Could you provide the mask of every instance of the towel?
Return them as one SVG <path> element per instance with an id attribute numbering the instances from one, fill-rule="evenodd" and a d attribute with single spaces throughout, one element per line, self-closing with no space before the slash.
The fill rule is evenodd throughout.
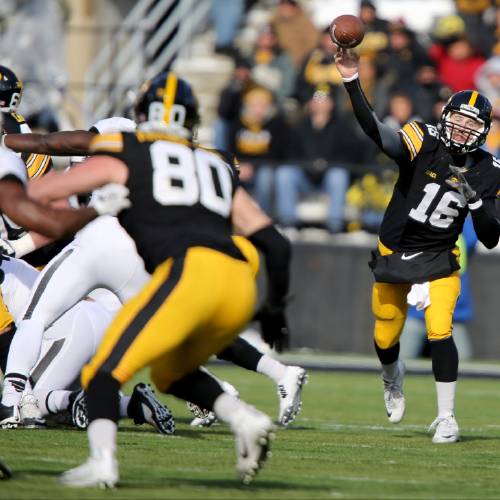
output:
<path id="1" fill-rule="evenodd" d="M 416 306 L 416 309 L 419 311 L 423 310 L 429 306 L 431 302 L 430 295 L 429 282 L 418 284 L 413 284 L 410 291 L 407 296 L 407 301 L 409 305 Z"/>

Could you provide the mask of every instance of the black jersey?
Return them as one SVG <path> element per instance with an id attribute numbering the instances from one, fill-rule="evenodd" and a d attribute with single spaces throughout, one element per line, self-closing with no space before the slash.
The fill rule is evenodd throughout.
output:
<path id="1" fill-rule="evenodd" d="M 452 176 L 449 166 L 459 160 L 465 161 L 465 178 L 483 201 L 490 199 L 494 201 L 500 189 L 500 161 L 485 151 L 478 150 L 458 158 L 453 158 L 439 138 L 436 127 L 418 122 L 409 122 L 399 132 L 401 141 L 407 154 L 402 158 L 397 158 L 400 174 L 381 226 L 380 239 L 383 244 L 394 250 L 442 250 L 454 247 L 460 234 L 469 209 L 466 201 L 460 193 L 450 187 L 445 181 Z"/>
<path id="2" fill-rule="evenodd" d="M 23 153 L 22 152 L 21 157 L 26 165 L 29 179 L 39 177 L 47 172 L 53 167 L 50 155 Z M 17 113 L 13 112 L 9 113 L 2 113 L 2 118 L 3 120 L 2 127 L 5 133 L 9 134 L 20 133 L 31 133 L 31 130 L 23 117 Z"/>
<path id="3" fill-rule="evenodd" d="M 218 250 L 236 258 L 245 259 L 231 238 L 232 230 L 231 217 L 232 199 L 239 181 L 234 163 L 219 152 L 198 147 L 187 141 L 163 134 L 148 132 L 102 134 L 93 139 L 90 150 L 95 154 L 108 154 L 118 158 L 127 165 L 129 172 L 126 184 L 130 191 L 131 208 L 121 213 L 118 220 L 134 240 L 149 272 L 168 258 L 181 255 L 191 246 L 203 246 Z"/>

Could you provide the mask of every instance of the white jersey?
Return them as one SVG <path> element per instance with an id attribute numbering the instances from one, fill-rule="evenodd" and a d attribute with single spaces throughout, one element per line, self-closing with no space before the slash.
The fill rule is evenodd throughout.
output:
<path id="1" fill-rule="evenodd" d="M 4 147 L 0 147 L 0 180 L 10 175 L 15 177 L 20 180 L 23 184 L 27 184 L 27 176 L 26 167 L 22 159 L 18 156 L 11 150 Z"/>

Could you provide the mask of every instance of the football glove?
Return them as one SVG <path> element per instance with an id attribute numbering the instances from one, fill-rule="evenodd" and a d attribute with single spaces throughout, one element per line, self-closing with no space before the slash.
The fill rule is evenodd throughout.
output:
<path id="1" fill-rule="evenodd" d="M 281 352 L 289 347 L 289 330 L 285 310 L 286 304 L 282 304 L 278 305 L 267 302 L 264 302 L 253 318 L 260 323 L 262 338 L 270 347 L 275 349 L 277 352 Z"/>
<path id="2" fill-rule="evenodd" d="M 12 473 L 10 469 L 1 461 L 0 462 L 0 480 L 4 479 L 8 479 L 12 477 Z"/>
<path id="3" fill-rule="evenodd" d="M 449 168 L 452 173 L 452 177 L 446 180 L 447 184 L 458 191 L 465 199 L 468 204 L 474 203 L 479 199 L 476 192 L 474 191 L 465 178 L 464 174 L 464 170 L 460 167 L 449 165 Z"/>
<path id="4" fill-rule="evenodd" d="M 131 204 L 130 200 L 128 199 L 129 189 L 124 185 L 117 183 L 110 183 L 93 191 L 90 201 L 89 206 L 94 208 L 99 215 L 110 215 L 115 216 L 125 209 L 130 208 Z"/>

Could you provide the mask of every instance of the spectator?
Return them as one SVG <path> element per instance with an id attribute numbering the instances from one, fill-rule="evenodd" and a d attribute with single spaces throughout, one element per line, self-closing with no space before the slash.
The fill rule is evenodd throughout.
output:
<path id="1" fill-rule="evenodd" d="M 290 143 L 289 164 L 279 167 L 276 176 L 276 198 L 278 218 L 284 226 L 298 226 L 297 207 L 300 196 L 315 191 L 322 191 L 329 196 L 329 205 L 327 226 L 331 233 L 337 233 L 343 230 L 345 194 L 349 184 L 349 174 L 345 164 L 358 160 L 358 145 L 349 129 L 335 112 L 335 102 L 331 87 L 323 85 L 318 88 L 306 106 L 306 116 L 295 126 Z"/>
<path id="2" fill-rule="evenodd" d="M 242 100 L 244 93 L 248 91 L 254 84 L 251 77 L 251 62 L 240 57 L 236 62 L 233 74 L 228 84 L 222 91 L 220 95 L 218 109 L 217 108 L 218 117 L 215 121 L 214 127 L 215 131 L 215 139 L 214 144 L 216 149 L 225 150 L 229 149 L 229 131 L 232 124 L 239 118 L 239 114 L 242 106 Z"/>
<path id="3" fill-rule="evenodd" d="M 243 16 L 245 7 L 245 0 L 213 0 L 212 9 L 212 14 L 215 30 L 215 52 L 228 55 L 232 57 L 236 56 L 237 52 L 233 46 L 233 43 Z"/>
<path id="4" fill-rule="evenodd" d="M 296 85 L 296 90 L 295 95 L 300 103 L 303 104 L 309 100 L 316 87 L 326 84 L 337 88 L 342 82 L 341 78 L 336 68 L 334 61 L 334 57 L 337 49 L 336 45 L 332 42 L 329 32 L 329 28 L 325 28 L 320 37 L 318 45 L 306 58 L 298 73 Z"/>
<path id="5" fill-rule="evenodd" d="M 464 223 L 463 232 L 460 236 L 457 244 L 460 250 L 460 263 L 461 291 L 455 309 L 453 317 L 453 333 L 460 360 L 466 360 L 472 358 L 472 347 L 467 326 L 473 317 L 473 306 L 470 288 L 468 268 L 468 261 L 474 254 L 478 239 L 475 233 L 471 217 L 469 216 Z M 428 343 L 425 322 L 425 311 L 418 311 L 412 306 L 408 311 L 408 316 L 400 340 L 400 358 L 407 359 L 419 357 L 424 354 Z"/>
<path id="6" fill-rule="evenodd" d="M 446 101 L 451 94 L 451 89 L 447 87 L 439 80 L 436 67 L 434 63 L 430 58 L 422 61 L 420 66 L 416 69 L 415 80 L 415 87 L 412 93 L 415 114 L 419 116 L 425 123 L 434 121 L 434 107 L 437 101 Z"/>
<path id="7" fill-rule="evenodd" d="M 492 103 L 500 99 L 500 54 L 487 60 L 484 65 L 480 67 L 476 74 L 475 82 L 478 90 L 482 93 L 485 94 Z"/>
<path id="8" fill-rule="evenodd" d="M 299 68 L 307 54 L 311 52 L 318 43 L 319 34 L 308 14 L 302 8 L 296 0 L 279 0 L 278 6 L 272 18 L 271 23 L 277 35 L 279 43 L 283 50 L 289 54 L 294 64 L 294 68 Z"/>
<path id="9" fill-rule="evenodd" d="M 485 21 L 485 12 L 492 6 L 492 0 L 455 0 L 457 12 L 464 22 L 465 26 L 465 30 L 474 46 L 478 49 L 483 56 L 487 57 L 491 54 L 492 39 L 488 24 Z"/>
<path id="10" fill-rule="evenodd" d="M 396 89 L 408 92 L 414 87 L 415 70 L 427 56 L 424 49 L 418 42 L 413 32 L 401 23 L 394 23 L 390 25 L 389 36 L 389 44 L 386 50 L 382 51 L 377 58 L 377 68 L 383 84 L 387 90 L 389 95 Z"/>
<path id="11" fill-rule="evenodd" d="M 272 93 L 267 89 L 257 86 L 245 93 L 239 119 L 233 124 L 229 136 L 229 150 L 236 155 L 240 162 L 240 179 L 245 187 L 252 191 L 262 209 L 271 215 L 272 211 L 272 198 L 274 187 L 274 177 L 276 162 L 283 160 L 288 140 L 288 127 L 274 105 Z"/>
<path id="12" fill-rule="evenodd" d="M 476 54 L 472 45 L 466 35 L 456 35 L 432 45 L 429 53 L 436 63 L 440 80 L 455 92 L 462 90 L 475 88 L 475 74 L 485 61 L 483 57 Z"/>
<path id="13" fill-rule="evenodd" d="M 267 88 L 272 91 L 279 103 L 283 102 L 285 98 L 289 97 L 294 93 L 295 79 L 295 69 L 290 56 L 279 47 L 278 40 L 275 32 L 271 25 L 264 27 L 257 38 L 255 50 L 251 61 L 253 65 L 252 72 L 252 78 L 258 84 Z"/>
<path id="14" fill-rule="evenodd" d="M 389 112 L 383 121 L 386 124 L 395 130 L 399 130 L 401 128 L 407 123 L 414 120 L 422 120 L 413 114 L 413 103 L 410 96 L 404 92 L 399 92 L 392 95 L 389 101 Z"/>
<path id="15" fill-rule="evenodd" d="M 363 41 L 358 49 L 360 53 L 374 58 L 377 53 L 387 48 L 388 44 L 388 31 L 389 25 L 388 21 L 378 18 L 377 15 L 376 8 L 373 2 L 368 0 L 363 0 L 360 4 L 359 16 L 365 27 L 365 35 Z"/>
<path id="16" fill-rule="evenodd" d="M 485 149 L 495 156 L 500 158 L 500 99 L 493 102 L 493 117 L 491 127 L 485 143 Z"/>

